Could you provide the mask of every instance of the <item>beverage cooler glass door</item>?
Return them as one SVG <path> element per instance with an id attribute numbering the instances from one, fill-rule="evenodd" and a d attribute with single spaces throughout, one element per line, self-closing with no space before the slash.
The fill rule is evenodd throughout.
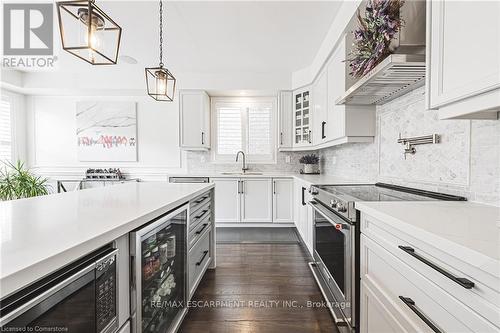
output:
<path id="1" fill-rule="evenodd" d="M 131 233 L 131 263 L 133 271 L 132 296 L 133 332 L 173 332 L 179 324 L 186 310 L 186 260 L 187 254 L 186 231 L 188 212 L 187 204 L 162 217 L 143 228 Z"/>

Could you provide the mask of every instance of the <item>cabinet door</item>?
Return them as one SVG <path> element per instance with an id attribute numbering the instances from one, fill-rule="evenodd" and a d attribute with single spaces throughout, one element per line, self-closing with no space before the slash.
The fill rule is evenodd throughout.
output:
<path id="1" fill-rule="evenodd" d="M 343 38 L 341 42 L 334 51 L 328 64 L 327 71 L 328 90 L 327 94 L 328 106 L 327 135 L 330 139 L 336 139 L 345 136 L 345 105 L 336 105 L 336 100 L 345 92 L 346 88 L 345 83 L 345 62 L 343 62 L 345 58 L 345 39 Z"/>
<path id="2" fill-rule="evenodd" d="M 279 114 L 280 118 L 279 123 L 280 123 L 279 144 L 279 148 L 291 148 L 293 145 L 293 93 L 290 91 L 279 91 Z"/>
<path id="3" fill-rule="evenodd" d="M 293 223 L 293 210 L 292 206 L 293 200 L 293 179 L 273 179 L 273 223 Z"/>
<path id="4" fill-rule="evenodd" d="M 461 117 L 461 115 L 490 109 L 500 109 L 500 49 L 497 44 L 500 39 L 500 1 L 431 1 L 430 7 L 430 19 L 428 16 L 428 44 L 430 80 L 427 86 L 430 97 L 429 103 L 431 108 L 447 109 L 445 118 Z"/>
<path id="5" fill-rule="evenodd" d="M 294 111 L 293 121 L 294 123 L 294 134 L 293 132 L 294 140 L 293 145 L 299 147 L 308 146 L 312 146 L 312 112 L 311 93 L 309 88 L 300 90 L 294 92 L 294 107 L 293 105 Z"/>
<path id="6" fill-rule="evenodd" d="M 328 134 L 328 129 L 329 125 L 328 118 L 328 100 L 327 96 L 328 92 L 327 71 L 324 69 L 315 82 L 313 88 L 313 94 L 314 98 L 313 103 L 314 107 L 313 108 L 314 117 L 313 122 L 313 144 L 320 144 L 327 141 L 331 139 Z"/>
<path id="7" fill-rule="evenodd" d="M 194 91 L 188 90 L 186 91 L 181 91 L 179 95 L 180 121 L 180 144 L 182 148 L 190 149 L 202 149 L 210 147 L 210 141 L 208 129 L 209 127 L 209 96 L 203 91 Z"/>
<path id="8" fill-rule="evenodd" d="M 225 222 L 232 223 L 240 221 L 240 209 L 239 178 L 218 178 L 212 180 L 215 184 L 215 219 L 216 223 L 223 223 Z"/>
<path id="9" fill-rule="evenodd" d="M 255 179 L 250 179 L 242 180 L 241 209 L 241 222 L 272 222 L 272 179 Z"/>

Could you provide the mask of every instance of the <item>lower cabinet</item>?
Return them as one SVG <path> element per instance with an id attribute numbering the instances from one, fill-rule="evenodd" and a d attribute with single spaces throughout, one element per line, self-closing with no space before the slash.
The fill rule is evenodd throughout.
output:
<path id="1" fill-rule="evenodd" d="M 215 183 L 215 218 L 217 224 L 228 223 L 293 223 L 293 211 L 292 207 L 293 199 L 293 179 L 289 178 L 258 178 L 251 177 L 247 178 L 211 178 L 211 181 Z"/>
<path id="2" fill-rule="evenodd" d="M 311 196 L 308 191 L 310 184 L 296 180 L 294 188 L 294 197 L 295 225 L 298 232 L 303 241 L 307 248 L 310 254 L 313 255 L 313 212 L 312 208 L 307 203 L 311 200 Z"/>
<path id="3" fill-rule="evenodd" d="M 208 229 L 193 247 L 189 250 L 188 255 L 188 278 L 189 294 L 189 298 L 191 298 L 195 291 L 204 274 L 210 263 L 212 258 L 211 247 L 211 235 L 212 231 Z"/>

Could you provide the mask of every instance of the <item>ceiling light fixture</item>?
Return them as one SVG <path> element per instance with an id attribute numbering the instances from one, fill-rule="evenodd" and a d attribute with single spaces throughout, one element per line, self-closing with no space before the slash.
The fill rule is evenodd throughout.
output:
<path id="1" fill-rule="evenodd" d="M 158 101 L 173 101 L 175 92 L 176 79 L 168 69 L 164 68 L 163 59 L 163 6 L 161 0 L 159 2 L 159 11 L 160 15 L 159 20 L 159 67 L 145 68 L 146 82 L 148 95 Z"/>
<path id="2" fill-rule="evenodd" d="M 95 5 L 95 0 L 78 0 L 74 1 L 69 1 L 57 2 L 57 8 L 62 46 L 64 50 L 93 65 L 105 65 L 116 64 L 117 62 L 122 30 L 120 26 L 113 21 L 105 12 Z"/>

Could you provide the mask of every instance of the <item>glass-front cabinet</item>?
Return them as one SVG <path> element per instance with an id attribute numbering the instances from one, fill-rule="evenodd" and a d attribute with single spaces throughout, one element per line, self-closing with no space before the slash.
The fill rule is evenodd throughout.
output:
<path id="1" fill-rule="evenodd" d="M 186 266 L 187 246 L 186 239 L 187 205 L 167 215 L 162 217 L 143 228 L 132 233 L 131 242 L 131 251 L 134 268 L 132 308 L 135 312 L 135 323 L 134 332 L 174 332 L 185 308 L 186 294 Z"/>
<path id="2" fill-rule="evenodd" d="M 295 91 L 294 92 L 294 146 L 306 146 L 312 144 L 312 121 L 311 106 L 312 108 L 310 88 L 308 86 L 307 88 Z"/>

